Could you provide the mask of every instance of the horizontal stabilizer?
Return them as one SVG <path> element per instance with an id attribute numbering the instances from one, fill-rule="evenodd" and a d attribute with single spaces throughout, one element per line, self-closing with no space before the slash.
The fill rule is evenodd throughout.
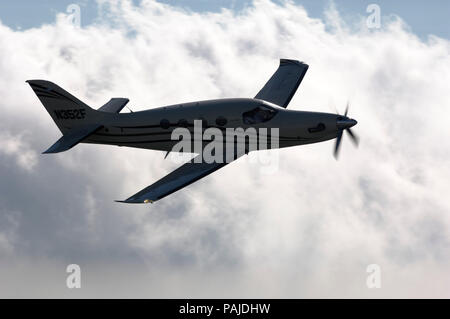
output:
<path id="1" fill-rule="evenodd" d="M 80 127 L 74 128 L 69 131 L 65 134 L 55 143 L 42 154 L 53 153 L 57 153 L 65 151 L 71 148 L 98 130 L 102 127 L 102 125 L 96 124 L 87 125 Z"/>
<path id="2" fill-rule="evenodd" d="M 125 106 L 129 101 L 129 99 L 125 98 L 111 98 L 109 102 L 108 102 L 97 110 L 99 111 L 113 113 L 119 113 Z"/>

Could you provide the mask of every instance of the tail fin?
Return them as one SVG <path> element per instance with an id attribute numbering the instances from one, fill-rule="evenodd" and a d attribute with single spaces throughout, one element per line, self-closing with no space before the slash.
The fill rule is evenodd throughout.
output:
<path id="1" fill-rule="evenodd" d="M 28 80 L 27 83 L 29 84 L 60 130 L 64 135 L 73 128 L 82 127 L 86 125 L 95 123 L 96 111 L 57 85 L 51 82 L 43 80 Z"/>
<path id="2" fill-rule="evenodd" d="M 82 141 L 95 132 L 103 127 L 99 122 L 101 119 L 100 112 L 93 109 L 52 82 L 41 80 L 28 80 L 27 82 L 34 91 L 62 133 L 62 137 L 47 150 L 43 153 L 56 153 L 66 151 Z"/>

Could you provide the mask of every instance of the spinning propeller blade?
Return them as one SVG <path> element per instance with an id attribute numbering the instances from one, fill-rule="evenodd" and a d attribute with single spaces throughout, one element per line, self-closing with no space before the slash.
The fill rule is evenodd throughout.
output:
<path id="1" fill-rule="evenodd" d="M 347 117 L 348 112 L 350 103 L 348 101 L 347 103 L 344 115 L 338 118 L 337 123 L 338 130 L 334 152 L 334 156 L 337 160 L 339 152 L 339 151 L 341 144 L 342 139 L 343 131 L 346 130 L 355 146 L 358 146 L 359 142 L 359 138 L 357 136 L 351 129 L 351 127 L 352 127 L 358 123 L 354 120 Z M 336 113 L 339 115 L 338 111 Z"/>

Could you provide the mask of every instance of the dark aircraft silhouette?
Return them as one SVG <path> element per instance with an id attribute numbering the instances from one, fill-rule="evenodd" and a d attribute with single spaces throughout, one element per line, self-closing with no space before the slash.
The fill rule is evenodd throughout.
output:
<path id="1" fill-rule="evenodd" d="M 211 140 L 202 134 L 195 134 L 195 123 L 201 124 L 201 133 L 213 128 L 220 131 L 255 128 L 255 140 L 271 137 L 267 132 L 278 128 L 277 145 L 271 144 L 268 148 L 280 148 L 320 142 L 336 138 L 334 154 L 337 157 L 341 142 L 343 131 L 346 130 L 354 143 L 358 144 L 358 139 L 350 128 L 357 124 L 355 120 L 347 117 L 348 103 L 344 115 L 327 113 L 287 110 L 287 107 L 308 69 L 308 65 L 295 60 L 281 59 L 279 67 L 269 80 L 254 98 L 239 98 L 210 100 L 171 105 L 138 112 L 119 113 L 130 100 L 123 98 L 113 98 L 96 111 L 52 82 L 41 80 L 31 80 L 27 81 L 51 116 L 63 135 L 59 140 L 43 153 L 56 153 L 65 151 L 80 143 L 105 144 L 140 148 L 170 152 L 180 140 L 172 138 L 172 133 L 181 128 L 195 135 L 190 139 L 191 144 L 200 143 L 201 149 L 187 150 L 191 153 L 200 153 Z M 209 162 L 197 156 L 166 176 L 122 202 L 127 203 L 147 203 L 156 201 L 208 175 L 252 150 L 261 149 L 256 142 L 256 148 L 252 148 L 248 139 L 236 139 L 227 139 L 222 142 L 232 146 L 233 153 L 225 152 L 222 161 Z"/>

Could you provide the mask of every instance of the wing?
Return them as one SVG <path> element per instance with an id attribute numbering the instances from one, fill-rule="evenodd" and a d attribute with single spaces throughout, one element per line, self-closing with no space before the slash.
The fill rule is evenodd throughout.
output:
<path id="1" fill-rule="evenodd" d="M 181 189 L 210 174 L 223 167 L 231 162 L 226 160 L 222 163 L 208 163 L 204 162 L 196 163 L 194 158 L 170 173 L 153 184 L 147 187 L 124 201 L 119 201 L 117 202 L 130 203 L 151 203 Z"/>
<path id="2" fill-rule="evenodd" d="M 267 101 L 278 105 L 282 107 L 286 108 L 296 91 L 308 69 L 308 65 L 302 62 L 295 60 L 281 59 L 279 67 L 262 89 L 258 93 L 255 98 Z"/>

